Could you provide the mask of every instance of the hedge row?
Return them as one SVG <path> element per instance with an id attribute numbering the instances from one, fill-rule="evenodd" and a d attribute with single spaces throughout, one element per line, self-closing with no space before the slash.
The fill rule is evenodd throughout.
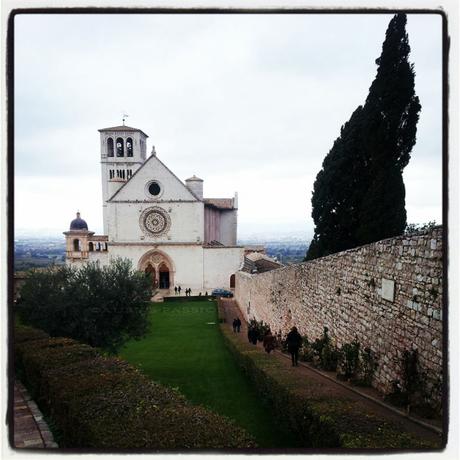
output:
<path id="1" fill-rule="evenodd" d="M 263 350 L 241 340 L 222 324 L 221 329 L 226 344 L 243 370 L 256 387 L 260 396 L 271 409 L 281 429 L 294 435 L 298 444 L 294 447 L 335 448 L 430 449 L 441 448 L 441 440 L 434 435 L 428 439 L 409 433 L 397 422 L 384 419 L 370 409 L 366 411 L 366 404 L 361 404 L 338 393 L 328 393 L 320 381 L 299 380 L 297 372 L 288 369 L 272 356 L 266 354 Z"/>
<path id="2" fill-rule="evenodd" d="M 16 365 L 37 403 L 53 421 L 61 434 L 60 447 L 100 449 L 168 449 L 172 450 L 197 449 L 228 449 L 257 447 L 254 440 L 242 429 L 229 420 L 198 406 L 191 405 L 178 392 L 151 381 L 138 370 L 119 358 L 103 357 L 96 349 L 67 338 L 51 338 L 34 329 L 18 326 L 15 332 L 15 353 Z"/>

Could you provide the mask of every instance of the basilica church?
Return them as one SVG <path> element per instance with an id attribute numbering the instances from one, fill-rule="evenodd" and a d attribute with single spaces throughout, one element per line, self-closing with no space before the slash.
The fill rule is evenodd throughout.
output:
<path id="1" fill-rule="evenodd" d="M 95 235 L 78 213 L 64 234 L 66 238 L 66 262 L 71 265 L 78 266 L 89 261 L 98 261 L 102 265 L 108 264 L 113 257 L 129 258 L 136 269 L 151 273 L 155 288 L 164 289 L 180 285 L 182 289 L 191 288 L 194 293 L 209 291 L 215 288 L 234 288 L 235 272 L 243 266 L 244 248 L 237 245 L 237 215 L 238 203 L 237 194 L 230 198 L 203 198 L 203 180 L 194 175 L 183 182 L 159 159 L 153 146 L 151 155 L 147 157 L 147 135 L 142 130 L 123 125 L 109 128 L 100 129 L 100 139 L 104 235 Z"/>

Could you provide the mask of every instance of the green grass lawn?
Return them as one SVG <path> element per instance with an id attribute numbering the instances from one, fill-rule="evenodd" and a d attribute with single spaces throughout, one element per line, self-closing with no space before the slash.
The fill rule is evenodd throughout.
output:
<path id="1" fill-rule="evenodd" d="M 255 391 L 237 366 L 224 344 L 219 328 L 216 303 L 208 301 L 176 303 L 176 302 L 153 304 L 150 315 L 151 325 L 150 333 L 141 341 L 130 341 L 122 351 L 121 356 L 132 364 L 142 369 L 144 373 L 154 380 L 169 386 L 178 388 L 192 403 L 204 406 L 218 413 L 233 419 L 255 437 L 260 447 L 270 448 L 277 447 L 289 447 L 291 440 L 279 433 L 276 422 L 260 401 Z"/>

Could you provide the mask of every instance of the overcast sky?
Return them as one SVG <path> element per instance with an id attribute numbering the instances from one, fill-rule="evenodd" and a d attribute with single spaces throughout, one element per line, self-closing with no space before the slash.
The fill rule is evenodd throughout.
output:
<path id="1" fill-rule="evenodd" d="M 128 112 L 127 125 L 141 129 L 149 135 L 148 153 L 154 144 L 158 157 L 182 180 L 195 174 L 203 179 L 205 197 L 229 197 L 239 192 L 239 234 L 285 232 L 291 230 L 312 236 L 311 201 L 314 180 L 341 127 L 358 105 L 363 103 L 376 73 L 375 59 L 380 55 L 387 25 L 392 16 L 387 14 L 320 15 L 70 15 L 20 15 L 15 18 L 15 224 L 18 229 L 65 231 L 78 208 L 93 231 L 102 232 L 102 199 L 101 195 L 99 129 L 121 124 L 122 111 Z M 419 223 L 442 219 L 442 32 L 440 15 L 408 15 L 407 29 L 416 73 L 416 92 L 422 104 L 417 137 L 411 160 L 404 173 L 408 221 Z"/>

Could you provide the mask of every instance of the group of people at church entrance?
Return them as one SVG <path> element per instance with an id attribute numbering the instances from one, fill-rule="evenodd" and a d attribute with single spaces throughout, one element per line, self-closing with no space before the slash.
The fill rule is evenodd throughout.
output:
<path id="1" fill-rule="evenodd" d="M 235 333 L 240 333 L 242 323 L 241 322 L 240 318 L 239 317 L 234 319 L 232 325 L 234 334 Z"/>
<path id="2" fill-rule="evenodd" d="M 175 295 L 181 295 L 181 293 L 182 289 L 180 285 L 174 287 Z M 191 296 L 191 292 L 192 292 L 191 288 L 187 288 L 186 290 L 185 288 L 185 295 L 187 296 Z M 201 296 L 201 293 L 200 294 Z"/>

